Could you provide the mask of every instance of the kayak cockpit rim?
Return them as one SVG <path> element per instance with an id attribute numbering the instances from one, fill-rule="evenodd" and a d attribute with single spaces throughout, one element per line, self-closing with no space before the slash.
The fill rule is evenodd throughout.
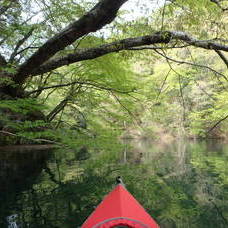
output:
<path id="1" fill-rule="evenodd" d="M 140 221 L 133 219 L 132 219 L 125 217 L 117 217 L 115 218 L 107 219 L 99 223 L 92 227 L 93 228 L 100 228 L 98 227 L 106 223 L 117 220 L 123 220 L 123 222 L 127 220 L 128 221 L 134 222 L 141 226 L 143 227 L 141 228 L 150 228 L 149 226 L 145 224 Z M 123 226 L 125 225 L 119 225 L 120 226 L 125 227 Z M 125 226 L 126 227 L 131 227 L 126 225 Z M 117 223 L 116 228 L 118 225 L 118 224 Z"/>

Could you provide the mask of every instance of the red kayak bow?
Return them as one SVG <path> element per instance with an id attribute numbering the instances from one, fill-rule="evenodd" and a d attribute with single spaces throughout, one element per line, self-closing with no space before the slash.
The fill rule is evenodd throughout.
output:
<path id="1" fill-rule="evenodd" d="M 112 228 L 122 226 L 132 228 L 159 228 L 158 224 L 155 221 L 144 209 L 139 203 L 126 189 L 122 184 L 118 184 L 113 191 L 108 194 L 95 210 L 88 218 L 84 223 L 81 228 Z"/>

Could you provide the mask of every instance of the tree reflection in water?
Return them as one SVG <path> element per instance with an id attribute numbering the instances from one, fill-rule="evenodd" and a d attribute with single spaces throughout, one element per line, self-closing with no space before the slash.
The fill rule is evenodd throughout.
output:
<path id="1" fill-rule="evenodd" d="M 127 188 L 154 218 L 165 228 L 179 227 L 188 228 L 215 227 L 222 228 L 228 227 L 228 172 L 226 166 L 228 158 L 228 146 L 220 143 L 217 147 L 215 142 L 211 144 L 206 142 L 180 142 L 167 145 L 146 142 L 141 142 L 140 148 L 134 145 L 138 142 L 131 142 L 132 146 L 110 153 L 106 151 L 90 152 L 95 155 L 87 160 L 79 161 L 74 150 L 55 151 L 51 156 L 47 151 L 39 153 L 30 152 L 20 158 L 20 155 L 5 155 L 1 159 L 1 188 L 6 190 L 1 191 L 0 204 L 1 219 L 0 227 L 4 227 L 6 215 L 18 214 L 18 222 L 25 227 L 75 227 L 80 226 L 101 200 L 114 186 L 116 176 L 122 176 Z M 30 161 L 28 166 L 24 159 Z M 2 183 L 7 183 L 4 187 Z"/>

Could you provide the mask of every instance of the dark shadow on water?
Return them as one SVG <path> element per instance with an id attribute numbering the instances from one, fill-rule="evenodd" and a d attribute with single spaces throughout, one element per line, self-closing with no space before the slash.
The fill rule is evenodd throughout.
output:
<path id="1" fill-rule="evenodd" d="M 31 189 L 37 178 L 46 165 L 47 160 L 50 158 L 51 152 L 51 148 L 47 145 L 42 146 L 16 146 L 0 147 L 0 227 L 6 225 L 5 217 L 11 215 L 14 210 L 15 212 L 14 206 L 16 206 L 17 199 L 18 195 L 27 190 Z"/>

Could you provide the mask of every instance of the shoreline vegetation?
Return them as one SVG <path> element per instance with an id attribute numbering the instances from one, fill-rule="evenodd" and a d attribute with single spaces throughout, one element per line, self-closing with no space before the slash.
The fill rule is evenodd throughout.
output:
<path id="1" fill-rule="evenodd" d="M 212 132 L 215 134 L 201 135 L 193 135 L 188 132 L 182 128 L 176 128 L 173 131 L 164 127 L 160 124 L 145 124 L 146 126 L 133 125 L 120 130 L 117 134 L 110 135 L 110 140 L 146 140 L 150 140 L 159 143 L 172 143 L 173 141 L 185 139 L 190 140 L 208 140 L 210 139 L 221 140 L 224 142 L 228 142 L 228 135 L 226 132 L 218 131 Z M 46 138 L 28 138 L 19 134 L 18 135 L 13 133 L 7 132 L 3 132 L 3 136 L 0 143 L 0 150 L 9 148 L 10 150 L 14 150 L 14 148 L 20 148 L 20 146 L 26 150 L 30 150 L 31 147 L 36 148 L 42 150 L 53 148 L 70 146 L 66 144 L 59 138 L 54 138 L 52 134 L 51 134 Z M 66 129 L 58 129 L 61 131 L 66 131 L 68 135 L 72 136 L 72 140 L 78 141 L 82 134 L 85 141 L 87 139 L 96 141 L 97 139 L 92 135 L 87 132 L 74 131 L 70 130 L 68 133 Z M 109 132 L 116 132 L 112 129 L 108 129 Z M 5 141 L 3 140 L 5 135 L 7 135 L 7 139 Z M 48 129 L 52 132 L 54 130 Z M 2 133 L 0 130 L 0 135 Z M 33 132 L 36 133 L 36 131 Z"/>
<path id="2" fill-rule="evenodd" d="M 197 139 L 217 138 L 228 141 L 228 79 L 227 74 L 228 70 L 227 5 L 226 1 L 216 4 L 212 1 L 196 1 L 190 0 L 166 1 L 153 7 L 141 3 L 131 11 L 122 7 L 128 0 L 111 0 L 89 1 L 83 0 L 78 4 L 74 4 L 70 1 L 50 1 L 48 6 L 43 2 L 28 0 L 28 2 L 3 0 L 0 12 L 0 145 L 48 144 L 79 148 L 85 145 L 121 138 L 149 138 L 168 142 L 181 137 Z M 37 16 L 35 11 L 39 11 L 39 21 L 31 19 Z M 141 10 L 140 16 L 134 12 L 136 8 Z M 132 19 L 125 18 L 132 15 Z"/>

